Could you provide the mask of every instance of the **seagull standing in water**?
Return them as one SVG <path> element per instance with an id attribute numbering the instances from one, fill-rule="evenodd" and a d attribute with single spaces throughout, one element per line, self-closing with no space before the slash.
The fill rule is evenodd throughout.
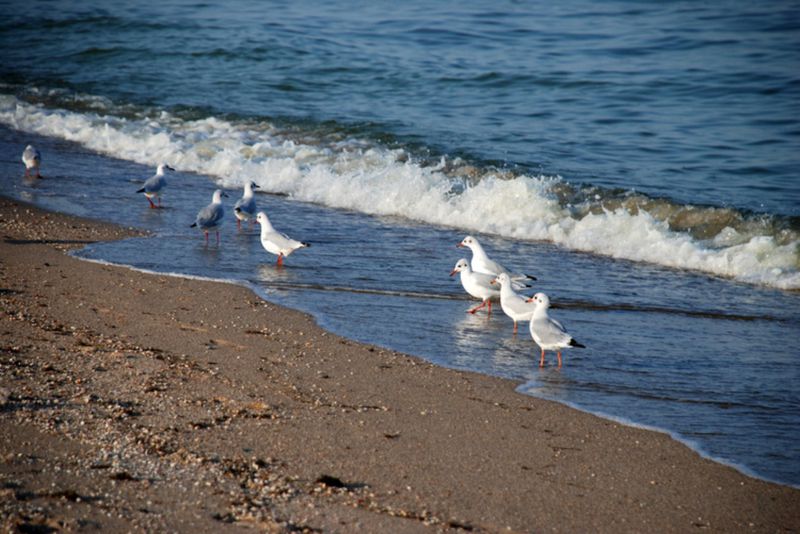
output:
<path id="1" fill-rule="evenodd" d="M 29 144 L 24 150 L 22 156 L 22 160 L 25 165 L 25 177 L 30 177 L 30 170 L 35 169 L 35 178 L 41 178 L 40 172 L 39 170 L 41 162 L 41 154 L 34 146 Z"/>
<path id="2" fill-rule="evenodd" d="M 292 239 L 286 235 L 275 230 L 265 212 L 260 210 L 257 215 L 256 220 L 261 226 L 260 240 L 262 245 L 267 252 L 278 256 L 277 265 L 282 266 L 284 257 L 287 257 L 299 248 L 309 247 L 310 244 Z"/>
<path id="3" fill-rule="evenodd" d="M 524 280 L 536 280 L 535 276 L 519 273 L 512 273 L 494 260 L 490 259 L 477 239 L 472 236 L 466 236 L 456 247 L 468 247 L 472 252 L 471 268 L 474 272 L 487 274 L 497 276 L 503 273 L 508 274 L 511 282 L 514 289 L 522 289 L 527 286 Z"/>
<path id="4" fill-rule="evenodd" d="M 561 349 L 574 347 L 585 348 L 585 346 L 576 341 L 559 322 L 549 316 L 547 311 L 550 305 L 549 297 L 543 293 L 537 293 L 527 301 L 534 302 L 535 308 L 530 323 L 530 332 L 534 341 L 541 349 L 541 355 L 539 367 L 544 367 L 545 350 L 557 350 L 558 366 L 559 370 L 562 365 Z"/>
<path id="5" fill-rule="evenodd" d="M 490 283 L 500 285 L 500 302 L 503 312 L 513 320 L 514 324 L 514 334 L 516 334 L 518 329 L 518 321 L 525 321 L 530 320 L 534 312 L 536 305 L 533 303 L 529 303 L 527 298 L 519 294 L 514 291 L 510 277 L 506 273 L 502 273 Z"/>
<path id="6" fill-rule="evenodd" d="M 500 291 L 493 287 L 491 283 L 495 276 L 482 273 L 477 273 L 472 270 L 467 260 L 462 257 L 456 264 L 449 276 L 453 276 L 457 273 L 461 273 L 460 279 L 465 291 L 473 297 L 481 299 L 482 303 L 467 312 L 473 314 L 488 304 L 488 314 L 491 314 L 491 298 L 500 298 Z"/>
<path id="7" fill-rule="evenodd" d="M 244 192 L 242 198 L 237 201 L 234 207 L 234 211 L 237 221 L 237 228 L 241 229 L 241 221 L 245 221 L 250 220 L 256 216 L 256 206 L 253 189 L 259 187 L 255 182 L 247 181 L 244 186 Z"/>
<path id="8" fill-rule="evenodd" d="M 224 209 L 221 202 L 221 196 L 229 197 L 224 191 L 217 189 L 213 194 L 211 203 L 206 206 L 199 211 L 194 222 L 190 227 L 198 227 L 205 232 L 205 243 L 208 244 L 208 235 L 210 230 L 216 230 L 217 245 L 220 242 L 219 231 L 218 229 L 224 217 Z"/>
<path id="9" fill-rule="evenodd" d="M 139 193 L 144 193 L 150 204 L 151 210 L 161 206 L 161 192 L 167 184 L 164 171 L 167 170 L 174 171 L 174 169 L 168 165 L 164 164 L 160 164 L 157 168 L 156 174 L 146 180 L 143 187 L 136 191 Z M 152 198 L 155 197 L 158 199 L 158 206 L 152 202 Z"/>

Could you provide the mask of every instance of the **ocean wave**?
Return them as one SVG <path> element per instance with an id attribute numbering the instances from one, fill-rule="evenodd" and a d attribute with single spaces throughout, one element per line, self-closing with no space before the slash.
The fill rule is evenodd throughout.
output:
<path id="1" fill-rule="evenodd" d="M 106 99 L 89 96 L 71 97 L 69 105 L 53 106 L 62 100 L 58 94 L 47 93 L 24 98 L 0 94 L 0 122 L 18 130 L 66 139 L 103 154 L 148 165 L 165 162 L 179 169 L 213 177 L 222 187 L 239 188 L 247 179 L 257 182 L 264 192 L 288 195 L 294 199 L 381 216 L 395 216 L 475 232 L 501 235 L 515 239 L 548 241 L 575 250 L 680 269 L 690 269 L 743 282 L 793 290 L 800 289 L 800 234 L 795 221 L 772 215 L 749 214 L 729 208 L 685 205 L 628 191 L 609 190 L 588 186 L 574 186 L 560 177 L 508 171 L 469 163 L 458 158 L 420 159 L 402 149 L 347 135 L 316 135 L 312 128 L 279 129 L 273 124 L 260 120 L 224 118 L 212 115 L 187 118 L 178 113 L 116 105 Z"/>

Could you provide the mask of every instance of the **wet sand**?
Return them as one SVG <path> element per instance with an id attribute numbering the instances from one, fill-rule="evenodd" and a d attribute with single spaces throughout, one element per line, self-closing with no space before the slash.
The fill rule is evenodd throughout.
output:
<path id="1" fill-rule="evenodd" d="M 63 252 L 87 243 L 130 236 L 136 231 L 48 212 L 0 197 L 0 297 L 2 301 L 0 359 L 0 515 L 5 531 L 224 531 L 420 532 L 441 531 L 504 532 L 661 532 L 800 532 L 800 490 L 750 478 L 731 468 L 703 458 L 665 434 L 627 427 L 554 403 L 517 394 L 512 381 L 440 368 L 401 353 L 349 341 L 324 331 L 307 315 L 262 301 L 245 287 L 154 275 L 73 259 Z"/>

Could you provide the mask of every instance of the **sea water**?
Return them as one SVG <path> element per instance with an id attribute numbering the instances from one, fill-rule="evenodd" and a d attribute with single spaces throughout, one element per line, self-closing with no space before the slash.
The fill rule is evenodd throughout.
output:
<path id="1" fill-rule="evenodd" d="M 326 7 L 303 3 L 233 2 L 224 9 L 189 1 L 115 7 L 96 4 L 5 3 L 0 30 L 0 173 L 4 193 L 48 208 L 151 230 L 153 237 L 90 246 L 77 255 L 154 271 L 246 282 L 264 298 L 312 313 L 321 325 L 351 338 L 411 353 L 439 364 L 520 380 L 520 391 L 632 423 L 664 429 L 701 452 L 766 478 L 800 486 L 800 396 L 797 392 L 800 328 L 800 188 L 798 184 L 798 4 L 697 6 L 693 3 L 614 2 L 599 4 L 575 1 L 557 6 L 439 2 Z M 470 251 L 455 246 L 468 233 L 478 237 L 495 260 L 539 278 L 527 292 L 546 291 L 554 305 L 552 312 L 587 349 L 567 351 L 563 369 L 538 369 L 538 352 L 523 324 L 517 336 L 497 305 L 491 316 L 464 313 L 473 305 L 449 270 Z M 289 257 L 281 270 L 260 246 L 257 227 L 237 228 L 231 209 L 248 179 L 262 187 L 256 198 L 278 229 L 313 245 Z M 227 190 L 227 223 L 209 245 L 190 225 L 217 186 Z M 174 166 L 161 210 L 152 210 L 136 191 L 161 161 Z M 43 181 L 24 180 L 20 154 L 29 141 L 43 150 Z"/>

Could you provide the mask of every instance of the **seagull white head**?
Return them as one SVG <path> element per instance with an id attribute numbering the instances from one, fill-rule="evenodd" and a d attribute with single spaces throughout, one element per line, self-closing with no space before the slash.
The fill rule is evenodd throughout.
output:
<path id="1" fill-rule="evenodd" d="M 467 247 L 471 248 L 477 243 L 476 239 L 469 235 L 468 235 L 456 246 L 459 247 Z"/>
<path id="2" fill-rule="evenodd" d="M 221 197 L 228 197 L 229 195 L 222 190 L 218 189 L 213 193 L 212 200 L 212 202 L 216 204 L 221 203 Z"/>
<path id="3" fill-rule="evenodd" d="M 469 268 L 469 264 L 467 260 L 465 258 L 461 258 L 463 259 L 458 260 L 453 270 L 451 271 L 450 276 L 454 276 L 455 274 L 463 271 L 468 268 Z"/>
<path id="4" fill-rule="evenodd" d="M 267 215 L 264 211 L 259 211 L 257 214 L 256 218 L 257 222 L 263 225 L 271 225 L 270 221 Z"/>
<path id="5" fill-rule="evenodd" d="M 537 308 L 548 309 L 550 305 L 550 301 L 548 296 L 546 294 L 539 292 L 532 296 L 531 298 L 527 299 L 527 302 L 535 302 Z"/>
<path id="6" fill-rule="evenodd" d="M 165 170 L 167 170 L 174 171 L 175 169 L 166 164 L 162 164 L 164 163 L 158 165 L 157 170 L 157 174 L 159 175 L 163 175 Z"/>
<path id="7" fill-rule="evenodd" d="M 511 280 L 507 273 L 502 273 L 490 282 L 492 283 L 490 284 L 499 284 L 502 286 L 501 287 L 507 284 L 510 284 Z"/>

